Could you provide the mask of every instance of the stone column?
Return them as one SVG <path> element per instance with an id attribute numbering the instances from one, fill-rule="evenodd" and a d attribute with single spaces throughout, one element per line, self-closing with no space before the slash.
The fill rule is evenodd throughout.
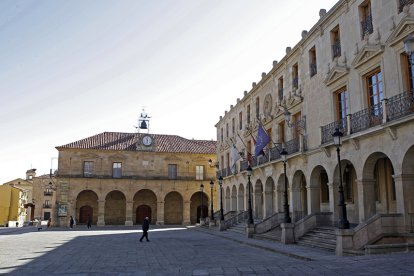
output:
<path id="1" fill-rule="evenodd" d="M 302 211 L 300 207 L 302 203 L 301 200 L 301 191 L 300 189 L 296 187 L 294 189 L 292 186 L 291 195 L 290 207 L 292 214 L 292 221 L 294 222 L 298 220 L 298 216 L 297 212 L 300 211 Z"/>
<path id="2" fill-rule="evenodd" d="M 164 208 L 165 206 L 163 201 L 158 201 L 157 204 L 157 219 L 156 224 L 159 225 L 164 225 L 164 217 L 165 213 L 164 212 Z"/>
<path id="3" fill-rule="evenodd" d="M 185 201 L 183 204 L 183 225 L 189 225 L 191 224 L 190 213 L 190 203 L 192 202 L 188 201 Z"/>
<path id="4" fill-rule="evenodd" d="M 359 213 L 359 221 L 362 222 L 366 221 L 376 213 L 376 209 L 375 202 L 376 204 L 375 195 L 375 191 L 374 187 L 375 181 L 374 179 L 366 179 L 362 180 L 357 180 L 358 197 Z"/>
<path id="5" fill-rule="evenodd" d="M 97 226 L 104 226 L 105 224 L 104 216 L 105 208 L 105 200 L 98 200 L 98 215 Z"/>
<path id="6" fill-rule="evenodd" d="M 410 175 L 406 174 L 407 175 L 397 175 L 393 176 L 395 183 L 396 201 L 396 205 L 397 213 L 400 213 L 404 215 L 405 227 L 406 231 L 410 232 L 414 232 L 414 205 L 413 201 L 414 195 L 414 175 Z"/>
<path id="7" fill-rule="evenodd" d="M 335 252 L 337 256 L 343 256 L 346 250 L 354 250 L 354 246 L 353 241 L 354 230 L 352 229 L 337 229 L 336 232 L 337 239 L 336 244 L 336 248 Z"/>
<path id="8" fill-rule="evenodd" d="M 133 226 L 133 221 L 132 216 L 133 212 L 132 208 L 133 210 L 133 201 L 127 201 L 126 204 L 126 218 L 125 225 L 128 226 Z"/>
<path id="9" fill-rule="evenodd" d="M 306 186 L 307 190 L 308 202 L 307 200 L 308 208 L 308 214 L 314 214 L 320 212 L 320 187 Z"/>

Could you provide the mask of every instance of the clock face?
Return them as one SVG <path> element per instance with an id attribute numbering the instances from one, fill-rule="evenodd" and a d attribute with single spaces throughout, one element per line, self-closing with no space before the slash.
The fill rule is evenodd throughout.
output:
<path id="1" fill-rule="evenodd" d="M 151 145 L 152 143 L 152 138 L 149 136 L 144 136 L 142 140 L 142 143 L 147 146 Z"/>

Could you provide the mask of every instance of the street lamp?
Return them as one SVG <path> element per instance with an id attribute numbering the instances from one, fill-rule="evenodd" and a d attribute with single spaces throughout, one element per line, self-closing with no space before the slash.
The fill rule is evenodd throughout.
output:
<path id="1" fill-rule="evenodd" d="M 213 193 L 214 183 L 211 179 L 210 183 L 211 191 L 211 218 L 210 218 L 212 222 L 214 220 L 214 216 L 213 205 Z"/>
<path id="2" fill-rule="evenodd" d="M 246 171 L 247 171 L 248 181 L 248 215 L 248 224 L 253 224 L 252 206 L 251 201 L 251 185 L 250 178 L 252 174 L 252 169 L 250 165 L 249 165 Z"/>
<path id="3" fill-rule="evenodd" d="M 284 223 L 291 223 L 291 219 L 289 213 L 288 194 L 287 180 L 286 169 L 287 158 L 288 152 L 283 148 L 281 152 L 280 153 L 283 163 L 284 171 L 284 194 L 283 192 L 284 198 Z"/>
<path id="4" fill-rule="evenodd" d="M 334 133 L 332 134 L 334 142 L 335 147 L 336 145 L 337 151 L 338 166 L 339 172 L 339 177 L 340 181 L 339 190 L 339 202 L 338 206 L 340 207 L 340 213 L 339 228 L 342 229 L 349 229 L 350 225 L 349 226 L 349 222 L 347 219 L 347 215 L 346 206 L 344 198 L 344 193 L 342 180 L 342 176 L 340 160 L 340 148 L 342 144 L 342 139 L 343 133 L 338 129 L 340 128 L 336 128 Z"/>
<path id="5" fill-rule="evenodd" d="M 203 192 L 204 186 L 201 182 L 200 189 L 201 202 L 200 215 L 200 224 L 201 224 L 203 216 Z"/>
<path id="6" fill-rule="evenodd" d="M 218 182 L 219 180 L 220 192 L 220 220 L 223 221 L 224 221 L 223 204 L 222 196 L 223 192 L 222 187 L 223 180 L 222 176 L 220 176 Z"/>

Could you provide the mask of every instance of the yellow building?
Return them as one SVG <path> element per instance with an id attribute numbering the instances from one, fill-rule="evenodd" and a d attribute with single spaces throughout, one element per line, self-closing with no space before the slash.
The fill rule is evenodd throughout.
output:
<path id="1" fill-rule="evenodd" d="M 17 222 L 18 226 L 22 226 L 26 218 L 26 211 L 24 205 L 27 200 L 27 194 L 24 190 L 8 185 L 0 185 L 0 225 L 3 226 L 9 225 L 9 223 L 13 222 L 13 224 Z"/>

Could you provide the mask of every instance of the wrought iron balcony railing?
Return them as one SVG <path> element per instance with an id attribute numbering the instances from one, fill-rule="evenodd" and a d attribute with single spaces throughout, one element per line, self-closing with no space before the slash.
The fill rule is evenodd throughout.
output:
<path id="1" fill-rule="evenodd" d="M 43 208 L 48 209 L 52 209 L 52 204 L 43 204 Z"/>
<path id="2" fill-rule="evenodd" d="M 299 137 L 298 137 L 286 142 L 285 144 L 285 148 L 289 155 L 300 151 L 300 144 Z"/>
<path id="3" fill-rule="evenodd" d="M 387 120 L 391 121 L 402 117 L 414 112 L 414 92 L 412 91 L 407 91 L 392 97 L 387 101 L 388 116 Z"/>
<path id="4" fill-rule="evenodd" d="M 51 191 L 45 191 L 44 194 L 44 196 L 52 196 L 53 194 L 53 192 Z"/>
<path id="5" fill-rule="evenodd" d="M 362 39 L 366 36 L 364 35 L 368 35 L 372 33 L 373 33 L 372 15 L 368 14 L 362 22 L 361 20 L 361 33 Z"/>
<path id="6" fill-rule="evenodd" d="M 332 135 L 335 131 L 336 127 L 337 128 L 344 134 L 348 133 L 347 132 L 347 126 L 346 122 L 347 122 L 346 118 L 344 118 L 337 121 L 336 121 L 321 127 L 321 144 L 322 144 L 333 141 L 333 137 Z"/>
<path id="7" fill-rule="evenodd" d="M 332 46 L 332 54 L 334 58 L 336 57 L 340 57 L 341 55 L 341 44 L 340 40 L 336 40 Z"/>
<path id="8" fill-rule="evenodd" d="M 400 14 L 403 10 L 404 6 L 410 5 L 414 3 L 414 0 L 399 0 L 399 12 Z"/>
<path id="9" fill-rule="evenodd" d="M 351 121 L 351 133 L 353 133 L 361 131 L 380 124 L 382 123 L 383 115 L 383 111 L 381 102 L 370 107 L 352 114 Z"/>

